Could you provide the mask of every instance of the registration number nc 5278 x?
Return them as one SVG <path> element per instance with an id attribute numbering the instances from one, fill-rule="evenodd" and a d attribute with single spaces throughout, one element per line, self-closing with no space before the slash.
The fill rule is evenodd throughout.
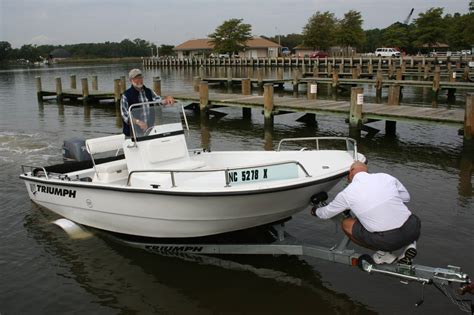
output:
<path id="1" fill-rule="evenodd" d="M 234 170 L 230 169 L 228 172 L 228 178 L 229 184 L 241 184 L 257 182 L 269 181 L 276 180 L 293 179 L 298 177 L 298 169 L 296 164 L 284 164 L 282 165 L 277 165 L 265 167 L 251 168 Z"/>

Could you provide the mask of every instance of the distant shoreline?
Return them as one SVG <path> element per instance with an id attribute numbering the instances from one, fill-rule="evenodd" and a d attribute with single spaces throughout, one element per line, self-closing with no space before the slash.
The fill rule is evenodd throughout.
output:
<path id="1" fill-rule="evenodd" d="M 70 58 L 58 60 L 57 59 L 56 64 L 66 64 L 85 63 L 95 63 L 99 62 L 116 63 L 123 63 L 138 62 L 142 62 L 142 57 L 121 57 L 117 58 Z"/>

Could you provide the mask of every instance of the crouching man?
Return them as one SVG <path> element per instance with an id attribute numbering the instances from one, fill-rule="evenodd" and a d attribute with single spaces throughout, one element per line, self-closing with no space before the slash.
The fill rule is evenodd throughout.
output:
<path id="1" fill-rule="evenodd" d="M 396 262 L 406 264 L 411 264 L 413 258 L 417 255 L 416 242 L 420 235 L 421 223 L 418 217 L 410 212 L 404 203 L 410 201 L 410 195 L 404 186 L 395 178 L 387 174 L 381 173 L 369 174 L 367 165 L 361 162 L 354 162 L 351 167 L 348 178 L 350 184 L 336 196 L 334 200 L 326 206 L 311 210 L 311 214 L 322 219 L 328 219 L 348 209 L 354 214 L 356 218 L 347 218 L 342 221 L 342 228 L 345 234 L 356 244 L 377 251 L 372 257 L 377 264 L 387 263 L 388 264 Z M 398 257 L 392 253 L 403 248 L 403 253 Z"/>

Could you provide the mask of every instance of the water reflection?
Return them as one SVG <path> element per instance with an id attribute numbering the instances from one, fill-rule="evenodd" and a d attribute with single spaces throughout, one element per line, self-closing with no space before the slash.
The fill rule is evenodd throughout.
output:
<path id="1" fill-rule="evenodd" d="M 91 303 L 123 313 L 184 313 L 188 314 L 233 312 L 270 313 L 286 314 L 311 311 L 317 306 L 318 312 L 350 314 L 362 313 L 367 315 L 370 311 L 344 294 L 337 293 L 324 287 L 319 276 L 308 263 L 295 257 L 253 256 L 196 256 L 168 257 L 151 254 L 110 241 L 102 232 L 87 240 L 80 241 L 68 239 L 65 233 L 49 222 L 55 219 L 55 215 L 46 210 L 33 206 L 33 212 L 24 218 L 24 226 L 30 237 L 40 244 L 49 255 L 56 258 L 65 270 L 61 275 L 68 282 L 72 279 L 94 297 Z M 80 296 L 71 297 L 66 301 L 57 296 L 49 299 L 51 303 L 63 312 L 77 310 L 77 304 L 81 300 Z M 275 296 L 285 296 L 285 299 L 275 299 Z"/>

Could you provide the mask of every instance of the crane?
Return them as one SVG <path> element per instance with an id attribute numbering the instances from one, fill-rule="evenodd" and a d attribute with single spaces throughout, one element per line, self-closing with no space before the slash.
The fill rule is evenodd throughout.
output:
<path id="1" fill-rule="evenodd" d="M 408 25 L 414 11 L 414 8 L 412 8 L 409 14 L 404 21 L 403 25 L 404 24 Z"/>

